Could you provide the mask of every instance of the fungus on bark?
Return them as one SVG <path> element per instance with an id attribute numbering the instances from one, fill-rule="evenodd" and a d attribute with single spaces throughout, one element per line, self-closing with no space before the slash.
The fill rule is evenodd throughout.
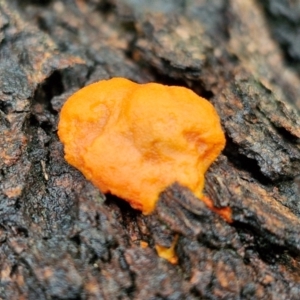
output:
<path id="1" fill-rule="evenodd" d="M 175 182 L 187 187 L 199 198 L 203 198 L 204 174 L 208 168 L 221 152 L 225 144 L 225 139 L 218 116 L 213 106 L 206 100 L 185 87 L 173 86 L 166 86 L 154 83 L 138 84 L 123 78 L 112 78 L 114 79 L 100 81 L 83 88 L 71 96 L 64 105 L 61 111 L 58 132 L 59 137 L 64 145 L 65 159 L 72 165 L 81 171 L 84 175 L 88 179 L 104 193 L 111 193 L 129 202 L 132 207 L 141 211 L 145 214 L 150 214 L 154 209 L 160 193 L 168 186 Z"/>
<path id="2" fill-rule="evenodd" d="M 145 214 L 150 214 L 154 209 L 160 193 L 167 187 L 175 182 L 187 187 L 211 209 L 227 221 L 231 222 L 231 208 L 215 208 L 211 200 L 203 195 L 204 175 L 207 169 L 225 147 L 225 138 L 221 127 L 219 118 L 213 106 L 206 100 L 187 88 L 176 86 L 166 86 L 154 83 L 138 84 L 123 78 L 112 78 L 114 79 L 100 81 L 83 88 L 71 96 L 64 105 L 61 111 L 58 132 L 59 137 L 64 145 L 65 159 L 72 165 L 78 169 L 104 193 L 111 193 L 129 202 L 132 207 L 141 211 Z M 172 263 L 177 263 L 177 258 L 175 249 L 177 238 L 169 249 L 156 244 L 156 249 L 159 256 L 168 260 Z"/>

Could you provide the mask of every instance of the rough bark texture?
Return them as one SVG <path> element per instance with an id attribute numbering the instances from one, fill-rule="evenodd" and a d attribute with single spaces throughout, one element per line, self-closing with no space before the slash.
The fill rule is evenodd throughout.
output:
<path id="1" fill-rule="evenodd" d="M 34 1 L 0 0 L 0 299 L 250 299 L 300 299 L 300 121 L 298 113 L 300 106 L 300 1 L 210 0 L 120 0 Z M 187 86 L 211 101 L 219 112 L 227 139 L 226 149 L 206 175 L 206 193 L 217 207 L 231 207 L 233 221 L 230 225 L 209 209 L 189 191 L 175 183 L 162 193 L 154 215 L 144 216 L 132 209 L 122 200 L 104 196 L 64 160 L 63 149 L 56 132 L 60 108 L 69 95 L 84 85 L 115 76 L 122 76 L 138 82 L 152 81 Z M 179 260 L 176 266 L 156 256 L 155 244 L 169 246 L 178 235 L 177 252 Z M 140 247 L 140 241 L 148 242 L 148 247 Z"/>

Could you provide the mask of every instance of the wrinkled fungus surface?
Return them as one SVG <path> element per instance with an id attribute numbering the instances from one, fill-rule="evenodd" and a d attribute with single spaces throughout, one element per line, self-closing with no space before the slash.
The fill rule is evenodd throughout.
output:
<path id="1" fill-rule="evenodd" d="M 138 84 L 123 78 L 112 78 L 114 79 L 100 81 L 83 88 L 71 96 L 64 105 L 61 111 L 58 129 L 58 135 L 64 146 L 66 160 L 72 165 L 78 169 L 104 193 L 110 193 L 128 201 L 133 208 L 141 210 L 145 215 L 152 212 L 161 192 L 168 186 L 176 182 L 191 189 L 197 197 L 201 198 L 204 184 L 204 173 L 224 148 L 225 138 L 221 128 L 219 118 L 213 106 L 206 100 L 187 88 L 175 86 L 166 86 L 154 83 Z"/>

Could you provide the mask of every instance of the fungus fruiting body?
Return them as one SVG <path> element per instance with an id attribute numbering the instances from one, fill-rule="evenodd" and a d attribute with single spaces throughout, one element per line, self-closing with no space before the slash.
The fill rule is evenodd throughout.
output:
<path id="1" fill-rule="evenodd" d="M 199 198 L 203 197 L 204 175 L 207 169 L 220 153 L 225 146 L 225 139 L 218 116 L 213 106 L 206 100 L 187 88 L 175 86 L 166 86 L 154 83 L 138 84 L 123 78 L 115 78 L 108 80 L 103 80 L 85 87 L 74 94 L 67 100 L 61 111 L 58 132 L 59 137 L 64 145 L 65 159 L 72 165 L 78 169 L 104 193 L 111 193 L 129 202 L 132 207 L 140 210 L 145 214 L 150 214 L 154 209 L 160 193 L 168 186 L 175 182 L 187 187 Z"/>
<path id="2" fill-rule="evenodd" d="M 155 247 L 157 252 L 160 257 L 165 259 L 169 261 L 169 262 L 173 264 L 177 264 L 178 260 L 178 257 L 175 250 L 178 240 L 178 235 L 176 235 L 170 247 L 169 248 L 156 244 Z"/>

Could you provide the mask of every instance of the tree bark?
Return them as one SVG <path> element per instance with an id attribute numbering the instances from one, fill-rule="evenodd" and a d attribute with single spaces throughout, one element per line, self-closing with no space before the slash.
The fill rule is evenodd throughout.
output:
<path id="1" fill-rule="evenodd" d="M 300 203 L 299 199 L 300 187 L 300 58 L 298 26 L 300 22 L 300 1 L 276 0 L 262 2 L 253 0 L 180 0 L 174 1 L 118 0 L 34 1 L 0 0 L 0 299 L 254 299 L 300 299 Z M 57 124 L 61 107 L 69 95 L 90 82 L 121 76 L 141 83 L 153 81 L 165 84 L 187 86 L 213 103 L 220 116 L 227 140 L 226 148 L 206 174 L 205 194 L 212 200 L 216 208 L 230 208 L 233 222 L 229 223 L 176 182 L 161 194 L 155 212 L 147 217 L 129 207 L 125 202 L 112 196 L 105 196 L 64 160 L 63 147 L 57 136 Z M 174 265 L 156 255 L 155 245 L 170 246 L 178 236 L 176 248 L 178 263 Z"/>

